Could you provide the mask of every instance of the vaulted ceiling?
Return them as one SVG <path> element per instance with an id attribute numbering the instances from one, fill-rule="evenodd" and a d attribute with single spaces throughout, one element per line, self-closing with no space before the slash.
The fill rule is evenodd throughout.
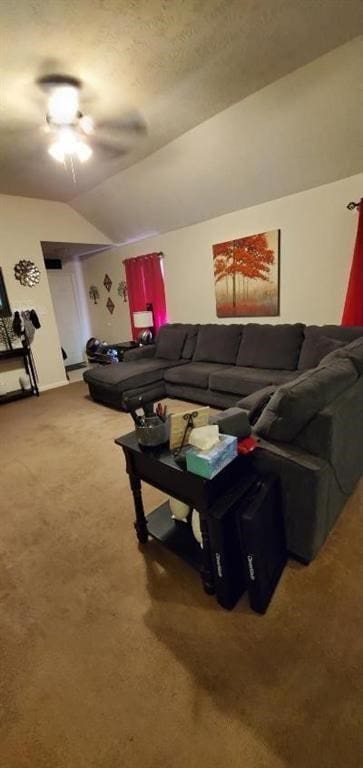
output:
<path id="1" fill-rule="evenodd" d="M 363 6 L 360 0 L 91 0 L 2 0 L 0 4 L 2 95 L 0 109 L 0 192 L 65 201 L 76 199 L 74 207 L 95 221 L 94 210 L 102 204 L 102 182 L 113 177 L 121 178 L 131 166 L 219 112 L 358 35 L 363 28 Z M 76 183 L 63 167 L 56 164 L 47 154 L 47 137 L 42 131 L 45 115 L 45 99 L 34 80 L 49 72 L 67 73 L 82 78 L 84 105 L 96 120 L 115 119 L 126 109 L 135 108 L 144 116 L 149 133 L 128 155 L 109 159 L 95 153 L 91 161 L 76 169 Z M 131 227 L 110 225 L 105 218 L 97 223 L 115 237 L 122 238 L 139 233 L 141 225 L 138 219 Z M 143 226 L 154 228 L 160 226 L 152 216 Z M 91 198 L 95 187 L 101 191 L 96 202 Z"/>
<path id="2" fill-rule="evenodd" d="M 322 56 L 224 110 L 137 163 L 107 179 L 71 201 L 71 206 L 115 242 L 126 242 L 173 230 L 230 212 L 253 206 L 358 174 L 363 168 L 363 111 L 362 84 L 363 40 L 362 36 Z"/>

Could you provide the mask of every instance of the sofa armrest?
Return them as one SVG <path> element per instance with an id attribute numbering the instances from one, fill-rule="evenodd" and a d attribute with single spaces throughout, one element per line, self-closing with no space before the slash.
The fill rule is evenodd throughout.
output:
<path id="1" fill-rule="evenodd" d="M 301 448 L 283 443 L 271 443 L 260 438 L 258 447 L 253 455 L 253 463 L 256 469 L 263 473 L 273 473 L 279 477 L 281 490 L 281 502 L 285 525 L 288 551 L 295 556 L 306 563 L 311 561 L 316 555 L 326 538 L 333 525 L 337 515 L 335 507 L 330 509 L 332 474 L 328 463 L 322 459 L 305 452 Z"/>
<path id="2" fill-rule="evenodd" d="M 356 383 L 343 392 L 340 396 L 318 413 L 294 439 L 293 444 L 329 462 L 333 469 L 338 483 L 344 493 L 350 494 L 354 489 L 363 472 L 363 445 L 362 441 L 363 427 L 363 377 L 361 376 Z"/>
<path id="3" fill-rule="evenodd" d="M 129 350 L 124 353 L 123 361 L 134 361 L 143 359 L 152 358 L 155 356 L 156 346 L 155 344 L 146 345 Z"/>
<path id="4" fill-rule="evenodd" d="M 265 407 L 277 389 L 277 385 L 269 385 L 250 394 L 244 397 L 236 403 L 237 407 L 247 411 L 249 414 L 249 420 L 251 424 L 254 424 L 257 420 Z"/>

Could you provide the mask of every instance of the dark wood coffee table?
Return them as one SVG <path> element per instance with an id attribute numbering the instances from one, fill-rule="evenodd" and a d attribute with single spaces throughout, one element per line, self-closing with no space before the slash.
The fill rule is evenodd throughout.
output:
<path id="1" fill-rule="evenodd" d="M 214 594 L 215 588 L 208 531 L 208 514 L 216 504 L 220 503 L 224 496 L 237 495 L 239 487 L 245 487 L 246 478 L 251 472 L 255 473 L 249 456 L 238 456 L 212 479 L 208 480 L 180 468 L 169 450 L 165 447 L 159 449 L 147 450 L 140 448 L 134 431 L 115 440 L 116 444 L 122 448 L 126 459 L 126 469 L 134 499 L 135 515 L 134 525 L 139 542 L 146 545 L 149 535 L 181 557 L 200 572 L 203 588 L 209 594 Z M 203 546 L 202 549 L 192 534 L 191 526 L 171 518 L 168 501 L 145 516 L 140 481 L 144 481 L 165 493 L 182 501 L 199 512 Z"/>

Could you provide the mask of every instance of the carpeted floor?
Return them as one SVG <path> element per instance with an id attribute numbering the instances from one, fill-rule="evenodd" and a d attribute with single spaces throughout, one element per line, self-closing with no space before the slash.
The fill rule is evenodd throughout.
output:
<path id="1" fill-rule="evenodd" d="M 244 598 L 232 613 L 223 611 L 201 589 L 197 573 L 150 541 L 145 555 L 138 550 L 132 526 L 132 506 L 121 452 L 112 439 L 130 430 L 130 418 L 87 400 L 83 382 L 0 408 L 1 457 L 0 616 L 0 768 L 281 768 L 359 768 L 363 749 L 362 702 L 363 621 L 362 616 L 363 557 L 362 496 L 355 493 L 319 558 L 308 568 L 290 562 L 266 617 L 252 614 Z M 161 501 L 161 494 L 145 486 L 144 496 L 148 511 Z"/>

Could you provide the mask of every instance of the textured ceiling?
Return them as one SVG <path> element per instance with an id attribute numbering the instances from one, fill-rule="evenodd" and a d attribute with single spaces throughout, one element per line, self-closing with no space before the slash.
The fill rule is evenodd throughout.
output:
<path id="1" fill-rule="evenodd" d="M 96 187 L 72 200 L 71 205 L 95 226 L 115 242 L 125 242 L 176 229 L 229 212 L 242 209 L 358 174 L 363 169 L 363 108 L 362 87 L 363 37 L 359 37 L 289 74 L 212 117 L 146 158 L 101 183 Z"/>
<path id="2" fill-rule="evenodd" d="M 72 243 L 52 241 L 41 241 L 41 245 L 44 258 L 51 259 L 71 259 L 76 256 L 80 256 L 89 255 L 89 254 L 109 250 L 112 246 L 97 244 L 92 244 Z"/>
<path id="3" fill-rule="evenodd" d="M 2 95 L 0 109 L 0 192 L 68 201 L 151 153 L 228 106 L 357 35 L 363 28 L 363 6 L 360 0 L 93 0 L 0 0 Z M 47 155 L 47 137 L 40 131 L 45 113 L 44 97 L 34 84 L 37 76 L 54 71 L 76 75 L 84 81 L 84 108 L 98 120 L 117 118 L 126 108 L 136 108 L 144 115 L 150 132 L 129 155 L 107 161 L 96 153 L 89 163 L 77 169 L 77 182 Z"/>

